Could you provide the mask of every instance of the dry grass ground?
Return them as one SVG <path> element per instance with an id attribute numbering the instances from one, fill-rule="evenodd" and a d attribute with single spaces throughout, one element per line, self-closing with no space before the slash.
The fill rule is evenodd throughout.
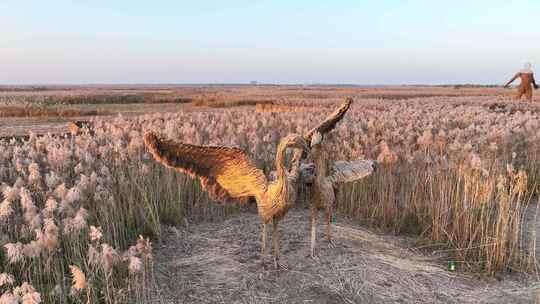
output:
<path id="1" fill-rule="evenodd" d="M 444 255 L 430 255 L 411 246 L 411 242 L 405 238 L 378 234 L 338 217 L 338 223 L 333 226 L 336 248 L 328 248 L 325 241 L 320 240 L 318 260 L 308 259 L 308 213 L 303 210 L 295 210 L 286 217 L 281 225 L 281 245 L 283 256 L 289 266 L 289 271 L 275 271 L 271 266 L 263 267 L 260 263 L 260 222 L 256 214 L 245 212 L 219 223 L 205 223 L 182 228 L 167 228 L 162 244 L 156 244 L 156 276 L 163 303 L 502 303 L 535 303 L 536 287 L 516 277 L 498 281 L 494 279 L 477 278 L 460 272 L 449 272 L 444 266 Z M 318 238 L 322 237 L 322 225 L 320 225 Z"/>
<path id="2" fill-rule="evenodd" d="M 262 112 L 312 112 L 312 102 L 340 101 L 344 96 L 352 96 L 356 98 L 377 98 L 390 100 L 440 96 L 459 96 L 512 95 L 514 90 L 504 90 L 499 88 L 398 86 L 388 87 L 306 86 L 291 85 L 287 86 L 261 85 L 257 86 L 217 86 L 136 85 L 112 86 L 49 86 L 45 87 L 19 86 L 0 86 L 0 136 L 27 135 L 29 131 L 39 134 L 64 132 L 65 123 L 71 120 L 86 120 L 90 117 L 98 115 L 105 119 L 119 114 L 126 115 L 134 115 L 161 112 L 195 111 L 205 111 L 212 107 L 251 106 L 259 105 L 258 110 Z M 305 105 L 292 107 L 284 103 L 292 102 Z"/>

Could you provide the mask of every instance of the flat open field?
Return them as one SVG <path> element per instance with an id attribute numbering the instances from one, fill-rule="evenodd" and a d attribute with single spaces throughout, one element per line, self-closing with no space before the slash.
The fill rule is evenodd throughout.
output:
<path id="1" fill-rule="evenodd" d="M 493 96 L 492 102 L 512 95 L 514 91 L 497 88 L 461 87 L 423 87 L 419 86 L 373 87 L 309 86 L 275 86 L 271 85 L 251 86 L 170 86 L 164 85 L 142 86 L 109 86 L 27 87 L 0 87 L 0 136 L 23 135 L 30 131 L 39 134 L 63 132 L 66 122 L 73 120 L 84 119 L 98 115 L 103 119 L 110 119 L 119 114 L 126 116 L 153 113 L 160 113 L 197 110 L 198 111 L 208 110 L 204 105 L 219 107 L 227 104 L 236 105 L 275 102 L 294 102 L 305 103 L 326 101 L 334 102 L 348 95 L 360 99 L 379 99 L 384 101 L 439 97 Z M 70 114 L 50 110 L 58 108 L 72 110 Z M 527 106 L 536 109 L 540 106 L 531 104 Z M 36 109 L 31 114 L 29 109 Z"/>
<path id="2" fill-rule="evenodd" d="M 511 100 L 513 90 L 477 87 L 428 87 L 412 86 L 378 87 L 329 86 L 192 86 L 134 86 L 0 87 L 0 182 L 0 301 L 35 297 L 46 303 L 539 303 L 537 253 L 539 249 L 538 188 L 540 181 L 540 97 L 532 103 Z M 260 221 L 254 204 L 218 203 L 209 198 L 198 181 L 155 163 L 141 138 L 148 131 L 181 143 L 240 147 L 266 175 L 275 169 L 274 161 L 279 140 L 291 133 L 306 134 L 348 97 L 355 99 L 343 120 L 323 139 L 330 161 L 366 159 L 377 160 L 380 169 L 367 178 L 337 186 L 336 211 L 337 223 L 332 224 L 335 246 L 329 246 L 323 238 L 324 226 L 320 218 L 316 259 L 309 257 L 309 197 L 304 191 L 280 225 L 281 252 L 288 270 L 275 270 L 270 263 L 262 266 L 260 248 Z M 68 133 L 68 121 L 88 120 L 90 127 L 73 136 L 55 136 Z M 456 271 L 448 271 L 449 262 L 456 264 Z M 29 139 L 12 140 L 31 133 Z"/>

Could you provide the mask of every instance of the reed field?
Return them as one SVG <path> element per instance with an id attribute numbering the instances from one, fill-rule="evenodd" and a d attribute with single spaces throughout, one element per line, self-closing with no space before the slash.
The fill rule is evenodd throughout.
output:
<path id="1" fill-rule="evenodd" d="M 405 88 L 291 87 L 211 87 L 182 88 L 155 87 L 138 90 L 126 87 L 100 91 L 92 87 L 91 93 L 83 88 L 37 90 L 4 89 L 0 94 L 0 117 L 25 117 L 58 116 L 68 120 L 72 117 L 88 116 L 91 127 L 74 136 L 34 131 L 28 139 L 19 140 L 5 137 L 0 142 L 0 303 L 152 303 L 157 297 L 155 245 L 163 243 L 164 229 L 225 220 L 232 216 L 254 213 L 254 206 L 211 202 L 196 180 L 158 165 L 144 147 L 143 134 L 150 131 L 172 140 L 199 145 L 220 145 L 240 147 L 267 173 L 271 173 L 278 140 L 290 133 L 303 134 L 321 121 L 349 95 L 355 99 L 350 111 L 324 141 L 331 160 L 375 159 L 380 169 L 370 177 L 338 187 L 337 216 L 385 234 L 410 237 L 422 252 L 444 251 L 446 260 L 455 261 L 460 272 L 478 274 L 483 277 L 523 274 L 533 276 L 537 273 L 536 234 L 528 231 L 528 220 L 535 218 L 540 180 L 540 106 L 510 100 L 502 89 L 466 87 Z M 142 113 L 125 114 L 91 107 L 85 109 L 98 112 L 64 114 L 57 112 L 18 112 L 12 109 L 61 109 L 83 104 L 99 105 L 117 103 L 136 104 L 147 103 L 157 107 L 167 103 L 182 104 L 174 112 L 164 113 L 150 106 Z M 309 207 L 309 196 L 301 194 L 295 208 L 303 210 Z"/>

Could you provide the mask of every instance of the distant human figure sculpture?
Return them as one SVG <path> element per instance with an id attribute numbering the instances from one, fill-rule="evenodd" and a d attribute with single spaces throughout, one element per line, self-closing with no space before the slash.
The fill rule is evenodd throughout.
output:
<path id="1" fill-rule="evenodd" d="M 521 82 L 518 88 L 518 91 L 515 99 L 520 100 L 524 95 L 528 101 L 532 101 L 532 97 L 533 93 L 532 88 L 538 89 L 538 85 L 535 82 L 534 75 L 530 63 L 526 63 L 523 69 L 517 73 L 515 75 L 504 87 L 506 88 L 514 81 L 518 78 L 520 78 Z"/>

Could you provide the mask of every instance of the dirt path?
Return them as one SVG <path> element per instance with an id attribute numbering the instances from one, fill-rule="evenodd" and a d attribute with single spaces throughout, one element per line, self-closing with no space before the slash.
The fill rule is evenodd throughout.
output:
<path id="1" fill-rule="evenodd" d="M 340 221 L 333 226 L 336 248 L 329 248 L 323 240 L 319 244 L 320 252 L 317 261 L 306 257 L 308 246 L 308 217 L 306 211 L 292 211 L 281 224 L 281 250 L 289 266 L 289 271 L 275 271 L 270 265 L 271 258 L 267 259 L 269 266 L 265 270 L 260 263 L 260 223 L 256 214 L 244 213 L 220 223 L 208 223 L 192 226 L 187 229 L 170 228 L 166 233 L 162 246 L 156 245 L 156 277 L 164 303 L 534 303 L 535 286 L 508 279 L 502 282 L 479 280 L 464 274 L 448 272 L 441 261 L 418 253 L 407 248 L 403 238 L 376 234 L 346 221 Z M 322 224 L 318 236 L 322 237 Z"/>

